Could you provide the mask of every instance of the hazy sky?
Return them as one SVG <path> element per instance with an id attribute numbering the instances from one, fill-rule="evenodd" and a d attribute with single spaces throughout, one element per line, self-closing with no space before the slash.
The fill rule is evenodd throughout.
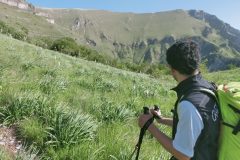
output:
<path id="1" fill-rule="evenodd" d="M 121 12 L 132 12 L 139 13 L 158 12 L 178 9 L 182 9 L 187 10 L 191 9 L 204 10 L 204 11 L 217 16 L 220 19 L 234 27 L 240 30 L 240 0 L 26 0 L 36 6 L 51 8 L 70 8 L 93 9 L 97 9 Z"/>

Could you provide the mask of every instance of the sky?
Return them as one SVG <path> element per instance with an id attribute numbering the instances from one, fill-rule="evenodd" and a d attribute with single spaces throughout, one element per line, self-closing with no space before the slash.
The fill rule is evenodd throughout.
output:
<path id="1" fill-rule="evenodd" d="M 215 15 L 224 22 L 229 24 L 236 29 L 240 30 L 240 0 L 26 0 L 34 5 L 39 7 L 50 8 L 74 8 L 87 9 L 106 10 L 116 12 L 124 12 L 145 13 L 160 12 L 178 9 L 190 10 L 191 9 L 202 10 L 208 13 Z"/>

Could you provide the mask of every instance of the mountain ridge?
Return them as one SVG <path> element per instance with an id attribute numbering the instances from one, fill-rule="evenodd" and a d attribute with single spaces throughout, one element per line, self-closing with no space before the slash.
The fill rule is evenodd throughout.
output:
<path id="1" fill-rule="evenodd" d="M 17 22 L 21 25 L 29 29 L 29 33 L 33 38 L 38 37 L 45 37 L 51 39 L 56 39 L 59 37 L 70 37 L 76 40 L 79 44 L 86 45 L 96 50 L 103 55 L 133 63 L 165 63 L 164 55 L 168 47 L 176 41 L 183 39 L 193 39 L 199 43 L 202 53 L 203 61 L 207 61 L 207 65 L 210 71 L 227 69 L 229 65 L 234 65 L 239 66 L 238 60 L 235 59 L 240 55 L 240 31 L 234 28 L 220 20 L 215 16 L 199 10 L 191 10 L 187 11 L 183 10 L 177 10 L 164 12 L 148 13 L 134 14 L 136 13 L 123 13 L 100 10 L 59 9 L 52 9 L 36 8 L 35 11 L 30 18 L 35 18 L 38 22 L 35 21 L 35 26 L 23 24 L 27 22 Z M 216 63 L 219 61 L 224 62 L 221 66 Z M 6 21 L 9 21 L 9 18 L 2 18 Z M 36 26 L 42 27 L 36 30 Z M 215 54 L 219 56 L 211 56 Z M 229 59 L 226 61 L 223 59 Z M 44 20 L 48 22 L 43 22 Z"/>

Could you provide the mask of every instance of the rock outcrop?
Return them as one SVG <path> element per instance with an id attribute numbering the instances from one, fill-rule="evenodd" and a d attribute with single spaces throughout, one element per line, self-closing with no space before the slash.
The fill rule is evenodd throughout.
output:
<path id="1" fill-rule="evenodd" d="M 2 3 L 6 4 L 10 6 L 16 7 L 20 9 L 28 10 L 33 11 L 35 10 L 35 7 L 31 4 L 28 3 L 24 0 L 0 0 L 0 3 Z"/>
<path id="2" fill-rule="evenodd" d="M 28 11 L 38 16 L 44 17 L 48 23 L 54 24 L 55 22 L 56 21 L 52 18 L 51 17 L 49 14 L 42 12 L 37 11 L 37 10 L 34 5 L 33 5 L 29 3 L 25 0 L 0 0 L 0 3 L 3 3 L 13 7 L 16 7 L 20 9 Z"/>

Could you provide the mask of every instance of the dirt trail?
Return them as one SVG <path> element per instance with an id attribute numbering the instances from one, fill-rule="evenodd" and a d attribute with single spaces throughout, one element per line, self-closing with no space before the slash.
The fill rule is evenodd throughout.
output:
<path id="1" fill-rule="evenodd" d="M 15 131 L 14 127 L 8 127 L 1 125 L 0 126 L 0 147 L 4 149 L 9 155 L 14 156 L 15 156 L 19 149 L 20 150 L 22 148 L 21 141 L 18 141 L 16 138 Z"/>

